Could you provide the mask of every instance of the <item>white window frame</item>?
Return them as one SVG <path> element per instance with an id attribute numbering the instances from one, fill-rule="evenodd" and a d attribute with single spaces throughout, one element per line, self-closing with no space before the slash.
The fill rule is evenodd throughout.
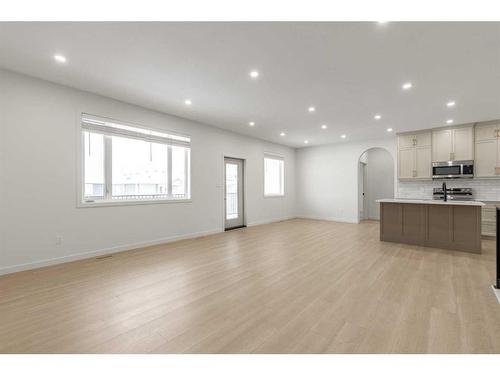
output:
<path id="1" fill-rule="evenodd" d="M 135 124 L 102 116 L 90 115 L 82 111 L 78 119 L 78 138 L 79 142 L 78 153 L 79 166 L 78 171 L 78 198 L 77 207 L 91 207 L 112 206 L 135 205 L 148 204 L 181 203 L 192 202 L 191 186 L 192 182 L 191 177 L 191 138 L 190 136 L 160 129 L 148 128 Z M 112 199 L 112 143 L 111 138 L 113 135 L 120 136 L 167 145 L 168 165 L 168 194 L 171 195 L 172 189 L 172 146 L 178 145 L 189 149 L 189 157 L 185 156 L 185 169 L 186 173 L 185 188 L 188 198 L 181 198 L 165 197 L 142 199 Z M 104 199 L 89 199 L 85 197 L 85 158 L 83 154 L 85 149 L 85 131 L 104 134 Z M 90 125 L 84 123 L 84 119 L 109 122 L 127 127 L 132 127 L 142 131 L 140 134 L 133 134 L 128 130 L 119 129 L 115 128 L 107 129 L 97 124 L 93 130 Z"/>
<path id="2" fill-rule="evenodd" d="M 286 173 L 285 158 L 281 155 L 270 153 L 264 153 L 263 164 L 263 192 L 264 198 L 281 198 L 285 197 L 286 191 Z M 282 186 L 281 185 L 282 194 L 266 194 L 265 186 L 266 184 L 266 178 L 265 167 L 266 159 L 271 159 L 278 160 L 283 162 L 283 169 L 282 174 L 283 178 L 280 182 Z"/>

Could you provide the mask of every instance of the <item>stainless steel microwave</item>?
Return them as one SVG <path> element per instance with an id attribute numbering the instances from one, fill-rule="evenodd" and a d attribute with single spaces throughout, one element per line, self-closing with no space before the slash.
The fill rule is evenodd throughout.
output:
<path id="1" fill-rule="evenodd" d="M 446 179 L 469 178 L 473 178 L 474 172 L 474 163 L 471 159 L 466 161 L 458 161 L 436 162 L 432 162 L 432 173 L 433 179 Z"/>

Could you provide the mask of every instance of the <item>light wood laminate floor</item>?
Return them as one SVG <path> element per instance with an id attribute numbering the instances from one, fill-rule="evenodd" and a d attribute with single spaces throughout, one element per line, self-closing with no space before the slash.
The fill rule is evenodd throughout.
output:
<path id="1" fill-rule="evenodd" d="M 489 285 L 494 281 L 494 241 L 483 241 L 483 254 L 479 255 L 380 242 L 378 222 L 364 222 L 360 225 L 297 219 L 121 253 L 102 259 L 91 259 L 0 277 L 0 352 L 17 353 L 293 353 L 500 353 L 500 308 Z"/>

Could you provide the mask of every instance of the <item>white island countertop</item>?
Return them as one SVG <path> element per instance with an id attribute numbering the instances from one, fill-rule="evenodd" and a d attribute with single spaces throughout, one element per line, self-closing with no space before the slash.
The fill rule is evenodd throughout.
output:
<path id="1" fill-rule="evenodd" d="M 393 199 L 380 199 L 375 202 L 382 203 L 399 203 L 420 204 L 424 204 L 447 205 L 454 205 L 475 206 L 482 206 L 486 205 L 482 202 L 476 201 L 469 201 L 451 200 L 445 201 L 441 200 L 425 199 L 414 199 L 397 198 Z"/>

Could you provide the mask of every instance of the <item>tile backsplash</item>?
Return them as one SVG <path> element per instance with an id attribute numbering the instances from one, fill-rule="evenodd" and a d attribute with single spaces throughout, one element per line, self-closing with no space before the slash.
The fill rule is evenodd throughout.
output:
<path id="1" fill-rule="evenodd" d="M 500 180 L 492 179 L 472 179 L 468 180 L 445 180 L 447 187 L 454 188 L 460 187 L 467 188 L 473 188 L 474 200 L 491 201 L 500 201 Z M 431 199 L 432 199 L 433 188 L 437 187 L 441 187 L 443 180 L 437 180 L 433 181 L 398 181 L 398 185 L 397 198 Z"/>

